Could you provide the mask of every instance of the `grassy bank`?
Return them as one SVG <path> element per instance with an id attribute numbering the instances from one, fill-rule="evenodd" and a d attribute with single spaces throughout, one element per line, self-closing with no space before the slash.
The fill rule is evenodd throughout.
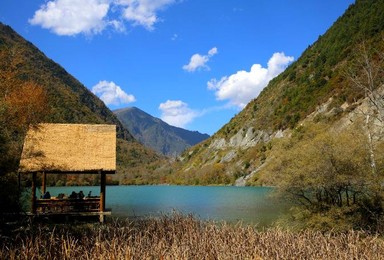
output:
<path id="1" fill-rule="evenodd" d="M 173 215 L 141 220 L 116 220 L 106 224 L 57 225 L 37 224 L 27 226 L 0 237 L 0 259 L 381 259 L 384 255 L 384 240 L 378 237 L 354 231 L 343 233 L 323 233 L 310 231 L 292 232 L 279 229 L 271 229 L 260 231 L 253 227 L 241 225 L 235 226 L 222 223 L 201 222 L 192 216 Z"/>

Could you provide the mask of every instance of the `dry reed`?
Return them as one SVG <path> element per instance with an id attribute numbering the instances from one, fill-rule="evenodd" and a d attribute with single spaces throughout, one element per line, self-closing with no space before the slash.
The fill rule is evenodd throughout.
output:
<path id="1" fill-rule="evenodd" d="M 242 225 L 232 225 L 224 223 L 202 222 L 191 216 L 186 216 L 179 214 L 175 214 L 154 218 L 130 221 L 115 220 L 106 224 L 59 225 L 51 226 L 41 224 L 20 230 L 11 237 L 1 237 L 0 252 L 0 259 L 384 259 L 384 240 L 377 236 L 373 236 L 362 232 L 352 231 L 345 233 L 325 233 L 310 231 L 295 232 L 274 228 L 261 231 L 254 227 Z"/>

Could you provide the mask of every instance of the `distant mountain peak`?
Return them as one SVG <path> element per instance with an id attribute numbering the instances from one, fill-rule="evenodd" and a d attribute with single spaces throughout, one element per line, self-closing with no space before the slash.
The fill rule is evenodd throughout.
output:
<path id="1" fill-rule="evenodd" d="M 154 117 L 140 109 L 136 107 L 128 107 L 126 108 L 118 109 L 113 111 L 121 122 L 132 134 L 137 140 L 146 146 L 151 148 L 160 153 L 165 155 L 172 156 L 178 155 L 188 148 L 210 137 L 206 134 L 202 134 L 197 131 L 191 131 L 170 125 L 158 118 Z"/>

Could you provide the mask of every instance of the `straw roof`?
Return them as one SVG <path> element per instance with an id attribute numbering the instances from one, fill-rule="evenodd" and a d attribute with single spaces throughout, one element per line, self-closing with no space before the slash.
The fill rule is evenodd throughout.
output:
<path id="1" fill-rule="evenodd" d="M 25 138 L 23 150 L 20 163 L 20 172 L 58 172 L 73 173 L 106 171 L 113 174 L 116 169 L 116 125 L 110 125 L 64 124 L 39 124 L 38 126 L 30 127 Z"/>

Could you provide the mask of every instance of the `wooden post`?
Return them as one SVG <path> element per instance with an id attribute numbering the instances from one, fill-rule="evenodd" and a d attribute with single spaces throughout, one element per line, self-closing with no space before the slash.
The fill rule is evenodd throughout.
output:
<path id="1" fill-rule="evenodd" d="M 21 175 L 19 171 L 18 174 L 18 198 L 21 198 Z M 20 200 L 19 201 L 20 203 Z"/>
<path id="2" fill-rule="evenodd" d="M 104 214 L 103 214 L 105 210 L 105 203 L 106 193 L 105 195 L 106 187 L 106 174 L 103 172 L 101 172 L 100 190 L 100 213 L 103 213 L 101 214 L 100 215 L 100 222 L 104 222 Z"/>
<path id="3" fill-rule="evenodd" d="M 33 172 L 32 175 L 32 191 L 31 208 L 32 214 L 36 214 L 36 172 Z"/>
<path id="4" fill-rule="evenodd" d="M 46 172 L 43 172 L 42 183 L 42 194 L 44 195 L 46 192 Z"/>

